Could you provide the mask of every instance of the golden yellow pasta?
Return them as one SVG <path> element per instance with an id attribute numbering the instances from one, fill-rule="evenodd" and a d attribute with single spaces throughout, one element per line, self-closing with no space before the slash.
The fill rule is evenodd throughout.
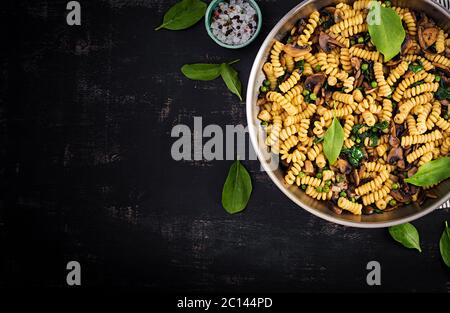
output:
<path id="1" fill-rule="evenodd" d="M 371 0 L 359 0 L 351 4 L 337 3 L 334 8 L 320 9 L 305 17 L 292 28 L 285 40 L 275 40 L 262 70 L 267 80 L 260 89 L 257 102 L 259 119 L 266 134 L 265 143 L 272 153 L 279 155 L 286 184 L 293 188 L 298 188 L 314 199 L 325 201 L 338 214 L 372 214 L 375 209 L 389 211 L 402 206 L 404 201 L 397 200 L 407 195 L 408 201 L 420 203 L 425 188 L 410 188 L 405 180 L 406 174 L 435 159 L 450 155 L 450 130 L 448 92 L 450 60 L 448 56 L 450 41 L 446 32 L 438 25 L 412 9 L 391 6 L 399 16 L 408 36 L 400 53 L 387 62 L 371 40 L 366 19 Z M 344 135 L 342 148 L 336 162 L 330 164 L 324 144 L 328 140 L 326 135 L 335 120 L 340 124 Z M 424 27 L 432 28 L 433 35 L 422 39 Z M 387 2 L 379 1 L 384 6 L 388 6 Z"/>

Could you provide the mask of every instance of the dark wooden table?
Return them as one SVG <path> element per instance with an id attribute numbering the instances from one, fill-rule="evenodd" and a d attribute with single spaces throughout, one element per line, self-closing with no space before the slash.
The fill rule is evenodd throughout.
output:
<path id="1" fill-rule="evenodd" d="M 192 128 L 194 116 L 202 116 L 204 124 L 233 125 L 246 124 L 244 104 L 228 92 L 221 81 L 195 82 L 185 79 L 180 72 L 182 64 L 197 62 L 219 62 L 241 58 L 236 67 L 245 86 L 257 49 L 271 28 L 297 1 L 259 1 L 264 16 L 263 29 L 256 42 L 243 50 L 233 51 L 221 48 L 210 39 L 201 23 L 185 31 L 152 31 L 161 21 L 163 13 L 176 1 L 141 0 L 82 1 L 82 26 L 66 25 L 66 1 L 12 1 L 0 15 L 9 21 L 1 50 L 0 129 L 0 213 L 0 287 L 27 286 L 66 287 L 66 263 L 76 259 L 82 266 L 82 286 L 146 287 L 156 290 L 220 291 L 419 291 L 450 292 L 449 270 L 440 259 L 438 241 L 449 209 L 438 211 L 414 222 L 421 233 L 423 252 L 405 249 L 393 241 L 385 229 L 369 230 L 348 228 L 326 222 L 302 210 L 285 197 L 259 168 L 258 161 L 244 161 L 253 178 L 254 191 L 247 209 L 241 214 L 230 216 L 221 207 L 221 189 L 231 161 L 174 161 L 169 153 L 172 145 L 171 130 L 175 125 L 185 124 Z M 366 264 L 373 259 L 381 263 L 382 286 L 371 287 L 366 284 Z"/>

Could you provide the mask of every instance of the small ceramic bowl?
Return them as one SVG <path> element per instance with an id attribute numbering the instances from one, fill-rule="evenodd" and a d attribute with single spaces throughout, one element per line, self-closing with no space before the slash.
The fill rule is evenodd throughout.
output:
<path id="1" fill-rule="evenodd" d="M 260 8 L 254 0 L 246 0 L 255 10 L 257 14 L 258 18 L 257 28 L 253 36 L 249 38 L 249 40 L 241 44 L 237 45 L 230 45 L 223 42 L 218 39 L 213 33 L 211 29 L 211 18 L 214 11 L 218 4 L 226 0 L 213 0 L 209 5 L 206 11 L 205 16 L 205 25 L 208 35 L 219 45 L 225 48 L 232 49 L 237 49 L 242 48 L 248 45 L 255 40 L 259 33 L 261 29 L 262 23 L 262 16 Z"/>

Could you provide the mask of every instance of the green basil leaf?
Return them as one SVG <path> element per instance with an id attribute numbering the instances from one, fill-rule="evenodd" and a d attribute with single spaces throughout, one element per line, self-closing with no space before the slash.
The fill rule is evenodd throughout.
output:
<path id="1" fill-rule="evenodd" d="M 182 0 L 171 7 L 164 16 L 162 24 L 154 30 L 159 30 L 165 28 L 171 30 L 180 30 L 188 28 L 197 23 L 204 15 L 206 10 L 207 4 L 202 1 L 198 0 Z"/>
<path id="2" fill-rule="evenodd" d="M 376 47 L 378 51 L 384 55 L 384 62 L 388 61 L 399 53 L 400 53 L 401 47 L 406 35 L 400 18 L 396 12 L 393 9 L 381 6 L 379 2 L 371 1 L 371 10 L 368 15 L 367 20 L 369 33 L 372 41 Z"/>
<path id="3" fill-rule="evenodd" d="M 338 119 L 335 116 L 330 127 L 326 132 L 324 136 L 323 149 L 324 153 L 328 160 L 331 166 L 337 159 L 341 151 L 344 141 L 344 132 L 342 127 Z"/>
<path id="4" fill-rule="evenodd" d="M 252 185 L 249 173 L 241 163 L 237 159 L 232 165 L 230 169 L 223 188 L 222 195 L 222 204 L 224 208 L 228 213 L 232 214 L 237 213 L 243 210 L 246 206 L 249 200 L 252 190 Z"/>
<path id="5" fill-rule="evenodd" d="M 239 79 L 238 72 L 232 67 L 228 64 L 224 63 L 222 64 L 221 65 L 221 75 L 226 85 L 231 92 L 239 97 L 240 100 L 242 101 L 241 91 L 242 89 L 241 81 Z"/>
<path id="6" fill-rule="evenodd" d="M 422 253 L 420 245 L 419 234 L 417 230 L 413 225 L 409 223 L 405 223 L 400 225 L 389 227 L 389 232 L 393 239 L 400 243 L 407 248 L 411 248 L 416 249 Z"/>
<path id="7" fill-rule="evenodd" d="M 184 65 L 181 69 L 182 73 L 188 78 L 193 80 L 197 80 L 208 81 L 213 80 L 219 77 L 221 73 L 221 64 L 205 64 L 199 63 L 197 64 L 188 64 Z"/>
<path id="8" fill-rule="evenodd" d="M 449 267 L 450 267 L 450 228 L 448 227 L 447 220 L 445 223 L 445 228 L 440 239 L 439 245 L 442 258 L 445 264 Z"/>
<path id="9" fill-rule="evenodd" d="M 418 186 L 424 187 L 433 185 L 439 183 L 444 180 L 450 177 L 450 157 L 443 157 L 436 160 L 431 161 L 422 165 L 416 173 L 412 176 L 406 179 L 405 178 L 405 182 Z"/>
<path id="10" fill-rule="evenodd" d="M 410 70 L 415 73 L 417 73 L 422 70 L 423 70 L 423 66 L 421 64 L 417 64 L 413 63 L 409 65 L 409 70 Z"/>

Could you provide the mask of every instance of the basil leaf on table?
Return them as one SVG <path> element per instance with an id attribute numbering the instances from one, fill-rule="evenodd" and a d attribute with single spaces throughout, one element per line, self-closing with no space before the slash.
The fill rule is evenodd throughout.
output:
<path id="1" fill-rule="evenodd" d="M 407 248 L 411 248 L 416 249 L 420 252 L 422 252 L 421 250 L 419 236 L 417 229 L 413 225 L 409 223 L 403 224 L 389 227 L 389 232 L 393 239 L 400 243 Z"/>
<path id="2" fill-rule="evenodd" d="M 221 75 L 226 85 L 231 92 L 239 97 L 239 98 L 242 102 L 241 89 L 242 91 L 242 86 L 240 80 L 238 76 L 238 72 L 232 67 L 228 64 L 225 63 L 221 64 Z"/>
<path id="3" fill-rule="evenodd" d="M 448 227 L 447 220 L 445 223 L 445 228 L 440 239 L 439 245 L 442 258 L 445 264 L 449 267 L 450 267 L 450 228 Z"/>
<path id="4" fill-rule="evenodd" d="M 192 26 L 202 19 L 206 11 L 207 4 L 199 0 L 183 0 L 174 5 L 168 10 L 164 16 L 162 24 L 154 30 L 159 30 L 165 28 L 171 30 L 180 30 L 188 28 Z"/>
<path id="5" fill-rule="evenodd" d="M 182 73 L 188 78 L 193 80 L 197 80 L 208 81 L 213 80 L 217 78 L 221 75 L 221 64 L 204 64 L 200 63 L 198 64 L 188 64 L 184 65 L 181 69 Z"/>
<path id="6" fill-rule="evenodd" d="M 401 46 L 405 38 L 406 34 L 399 16 L 393 9 L 381 6 L 379 2 L 371 1 L 371 9 L 367 17 L 368 29 L 371 39 L 378 51 L 384 55 L 384 62 L 388 61 L 401 52 Z"/>
<path id="7" fill-rule="evenodd" d="M 249 200 L 252 190 L 252 185 L 250 176 L 248 172 L 238 159 L 231 166 L 223 188 L 222 195 L 222 204 L 224 208 L 228 213 L 232 214 L 237 213 L 243 210 L 246 206 Z"/>
<path id="8" fill-rule="evenodd" d="M 444 180 L 450 177 L 450 157 L 443 157 L 424 164 L 419 169 L 414 175 L 406 179 L 405 178 L 405 182 L 418 186 L 424 187 L 433 185 L 439 183 Z"/>
<path id="9" fill-rule="evenodd" d="M 213 80 L 221 76 L 226 85 L 231 92 L 239 97 L 242 102 L 241 89 L 243 88 L 239 79 L 238 73 L 231 65 L 240 61 L 239 59 L 227 63 L 217 64 L 205 64 L 207 63 L 187 64 L 181 67 L 181 72 L 188 78 L 194 80 L 208 81 Z"/>
<path id="10" fill-rule="evenodd" d="M 338 119 L 335 116 L 330 127 L 326 132 L 324 136 L 323 149 L 325 155 L 331 165 L 336 161 L 341 151 L 344 141 L 344 132 L 342 127 Z"/>

